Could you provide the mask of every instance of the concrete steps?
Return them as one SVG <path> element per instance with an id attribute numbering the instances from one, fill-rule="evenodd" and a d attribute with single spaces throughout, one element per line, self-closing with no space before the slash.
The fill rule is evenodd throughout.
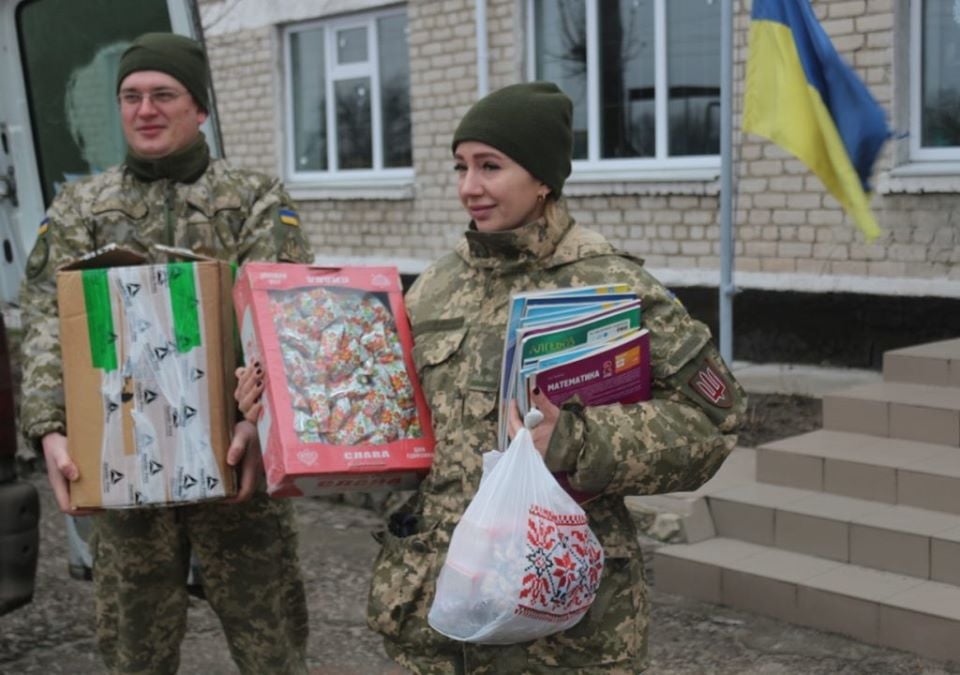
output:
<path id="1" fill-rule="evenodd" d="M 880 383 L 862 385 L 823 397 L 823 427 L 826 429 L 923 442 L 943 444 L 960 447 L 960 387 L 947 387 L 910 383 L 885 381 Z"/>
<path id="2" fill-rule="evenodd" d="M 956 586 L 824 559 L 726 538 L 714 538 L 697 543 L 672 545 L 668 555 L 656 554 L 654 562 L 656 587 L 704 601 L 732 606 L 794 623 L 843 634 L 868 643 L 888 646 L 943 660 L 960 660 L 960 646 L 957 639 L 960 622 L 960 589 Z"/>
<path id="3" fill-rule="evenodd" d="M 717 536 L 879 570 L 911 575 L 918 578 L 960 583 L 960 569 L 951 568 L 960 561 L 960 518 L 953 514 L 758 483 L 731 488 L 710 495 L 709 504 Z"/>
<path id="4" fill-rule="evenodd" d="M 730 480 L 708 485 L 696 494 L 708 507 L 687 511 L 708 515 L 713 523 L 686 529 L 702 533 L 701 538 L 657 549 L 654 562 L 656 588 L 773 616 L 800 624 L 842 633 L 864 641 L 912 651 L 927 657 L 960 661 L 960 486 L 960 338 L 885 353 L 883 379 L 823 395 L 823 429 L 757 447 L 754 474 L 747 480 Z"/>
<path id="5" fill-rule="evenodd" d="M 756 478 L 759 482 L 893 504 L 905 505 L 960 514 L 960 449 L 948 446 L 826 430 L 819 430 L 767 444 L 757 449 Z"/>

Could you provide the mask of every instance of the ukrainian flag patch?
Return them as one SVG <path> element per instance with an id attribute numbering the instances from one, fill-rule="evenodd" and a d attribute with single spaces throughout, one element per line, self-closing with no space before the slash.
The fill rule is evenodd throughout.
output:
<path id="1" fill-rule="evenodd" d="M 290 209 L 279 209 L 279 219 L 281 223 L 296 227 L 300 225 L 300 221 L 297 213 Z"/>
<path id="2" fill-rule="evenodd" d="M 38 229 L 37 237 L 43 237 L 47 232 L 49 228 L 49 217 L 47 217 L 42 220 Z"/>

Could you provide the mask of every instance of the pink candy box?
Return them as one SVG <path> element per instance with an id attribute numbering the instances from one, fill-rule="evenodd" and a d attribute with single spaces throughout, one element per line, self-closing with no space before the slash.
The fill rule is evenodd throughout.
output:
<path id="1" fill-rule="evenodd" d="M 260 361 L 265 371 L 263 410 L 258 426 L 269 492 L 275 496 L 301 496 L 338 492 L 414 488 L 432 463 L 434 442 L 429 414 L 412 361 L 412 337 L 402 298 L 402 288 L 397 270 L 391 267 L 320 268 L 307 265 L 250 262 L 241 267 L 233 292 L 245 362 Z"/>

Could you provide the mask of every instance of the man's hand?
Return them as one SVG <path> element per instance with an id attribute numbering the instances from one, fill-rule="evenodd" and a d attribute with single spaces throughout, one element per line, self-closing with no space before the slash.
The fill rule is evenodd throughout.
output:
<path id="1" fill-rule="evenodd" d="M 245 420 L 240 422 L 235 426 L 234 435 L 227 453 L 227 463 L 231 466 L 238 467 L 239 475 L 238 491 L 236 496 L 225 501 L 232 503 L 246 501 L 253 495 L 260 477 L 263 473 L 262 456 L 256 427 L 250 422 Z"/>
<path id="2" fill-rule="evenodd" d="M 47 470 L 48 480 L 53 490 L 59 509 L 63 512 L 74 516 L 89 515 L 100 511 L 97 509 L 75 509 L 70 506 L 70 490 L 69 483 L 77 480 L 80 476 L 78 468 L 69 456 L 66 436 L 58 432 L 52 432 L 42 437 L 41 441 Z"/>
<path id="3" fill-rule="evenodd" d="M 545 456 L 546 452 L 561 410 L 551 402 L 539 388 L 535 388 L 529 398 L 530 405 L 540 410 L 543 415 L 543 421 L 532 430 L 531 434 L 534 445 L 541 455 Z M 524 425 L 519 413 L 519 409 L 516 400 L 510 401 L 508 429 L 510 437 L 513 438 Z"/>
<path id="4" fill-rule="evenodd" d="M 262 406 L 261 399 L 263 391 L 263 370 L 257 361 L 248 366 L 237 368 L 235 372 L 237 379 L 237 386 L 235 390 L 235 397 L 239 409 L 243 415 L 245 420 L 255 424 L 259 417 Z"/>

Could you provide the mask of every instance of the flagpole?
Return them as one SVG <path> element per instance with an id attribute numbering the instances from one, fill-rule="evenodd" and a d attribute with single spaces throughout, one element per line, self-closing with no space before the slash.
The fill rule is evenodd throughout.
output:
<path id="1" fill-rule="evenodd" d="M 733 312 L 732 306 L 735 289 L 733 282 L 733 266 L 734 260 L 732 223 L 733 215 L 732 133 L 733 71 L 733 0 L 721 0 L 721 99 L 720 142 L 721 164 L 720 199 L 720 232 L 719 343 L 721 356 L 728 364 L 732 364 L 733 354 L 732 336 Z"/>

